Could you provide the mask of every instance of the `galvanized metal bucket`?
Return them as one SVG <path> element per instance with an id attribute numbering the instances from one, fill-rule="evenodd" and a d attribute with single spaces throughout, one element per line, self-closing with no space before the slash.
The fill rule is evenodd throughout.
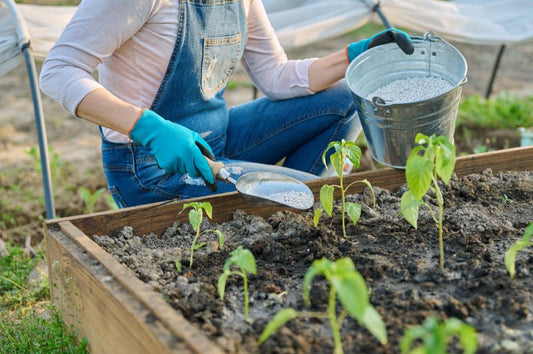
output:
<path id="1" fill-rule="evenodd" d="M 405 168 L 407 159 L 415 144 L 414 140 L 417 133 L 428 135 L 445 135 L 453 142 L 457 113 L 463 86 L 466 82 L 467 64 L 462 54 L 448 42 L 428 31 L 422 38 L 418 37 L 413 38 L 414 53 L 408 56 L 394 43 L 378 46 L 367 50 L 352 61 L 346 71 L 346 81 L 358 105 L 359 118 L 373 158 L 381 164 L 396 168 Z M 392 82 L 414 77 L 438 77 L 449 82 L 453 88 L 437 96 L 416 102 L 401 103 L 387 102 L 379 97 L 367 98 L 370 94 Z"/>

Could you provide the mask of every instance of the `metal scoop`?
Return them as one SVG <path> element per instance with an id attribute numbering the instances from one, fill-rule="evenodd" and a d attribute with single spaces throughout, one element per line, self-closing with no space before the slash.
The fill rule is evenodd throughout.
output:
<path id="1" fill-rule="evenodd" d="M 282 174 L 269 172 L 253 172 L 240 176 L 236 181 L 231 175 L 222 162 L 216 162 L 206 158 L 216 179 L 225 182 L 232 183 L 244 200 L 251 204 L 262 205 L 284 206 L 296 209 L 305 210 L 311 208 L 314 204 L 314 196 L 309 187 L 300 181 Z"/>

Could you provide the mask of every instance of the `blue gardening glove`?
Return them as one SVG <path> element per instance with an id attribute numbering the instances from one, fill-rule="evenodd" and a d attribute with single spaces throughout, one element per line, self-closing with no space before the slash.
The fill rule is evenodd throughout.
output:
<path id="1" fill-rule="evenodd" d="M 210 147 L 199 134 L 183 126 L 167 120 L 151 110 L 145 110 L 131 129 L 129 133 L 130 138 L 150 148 L 156 159 L 160 167 L 171 173 L 187 173 L 192 177 L 202 177 L 211 191 L 216 191 L 216 187 L 215 178 L 204 155 L 214 160 L 214 156 Z"/>
<path id="2" fill-rule="evenodd" d="M 394 29 L 388 29 L 376 34 L 371 38 L 352 43 L 346 46 L 346 51 L 349 62 L 368 49 L 380 45 L 395 42 L 402 50 L 405 54 L 412 54 L 414 51 L 411 38 L 405 32 L 392 28 Z"/>

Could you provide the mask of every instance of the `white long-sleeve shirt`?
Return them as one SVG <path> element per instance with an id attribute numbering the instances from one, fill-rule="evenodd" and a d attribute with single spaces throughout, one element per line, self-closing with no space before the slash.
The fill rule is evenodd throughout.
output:
<path id="1" fill-rule="evenodd" d="M 150 107 L 162 80 L 173 50 L 177 34 L 179 0 L 84 0 L 49 53 L 41 69 L 40 84 L 43 92 L 58 102 L 67 110 L 74 115 L 79 104 L 88 93 L 103 86 L 119 98 L 139 107 Z M 308 71 L 313 59 L 299 60 L 289 60 L 280 44 L 270 23 L 261 0 L 243 0 L 248 26 L 248 39 L 241 63 L 255 85 L 268 97 L 276 100 L 311 94 L 308 79 Z M 125 135 L 109 129 L 104 129 L 104 134 L 110 141 L 126 142 L 130 139 Z M 93 78 L 93 74 L 98 67 L 98 82 Z"/>

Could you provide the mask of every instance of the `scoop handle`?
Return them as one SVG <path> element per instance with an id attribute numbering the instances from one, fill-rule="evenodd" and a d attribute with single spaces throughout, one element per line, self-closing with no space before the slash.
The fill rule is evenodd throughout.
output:
<path id="1" fill-rule="evenodd" d="M 217 179 L 224 182 L 229 182 L 235 185 L 235 181 L 232 177 L 231 179 L 231 174 L 227 170 L 222 162 L 218 161 L 214 161 L 207 157 L 205 157 L 213 174 L 215 177 Z"/>

